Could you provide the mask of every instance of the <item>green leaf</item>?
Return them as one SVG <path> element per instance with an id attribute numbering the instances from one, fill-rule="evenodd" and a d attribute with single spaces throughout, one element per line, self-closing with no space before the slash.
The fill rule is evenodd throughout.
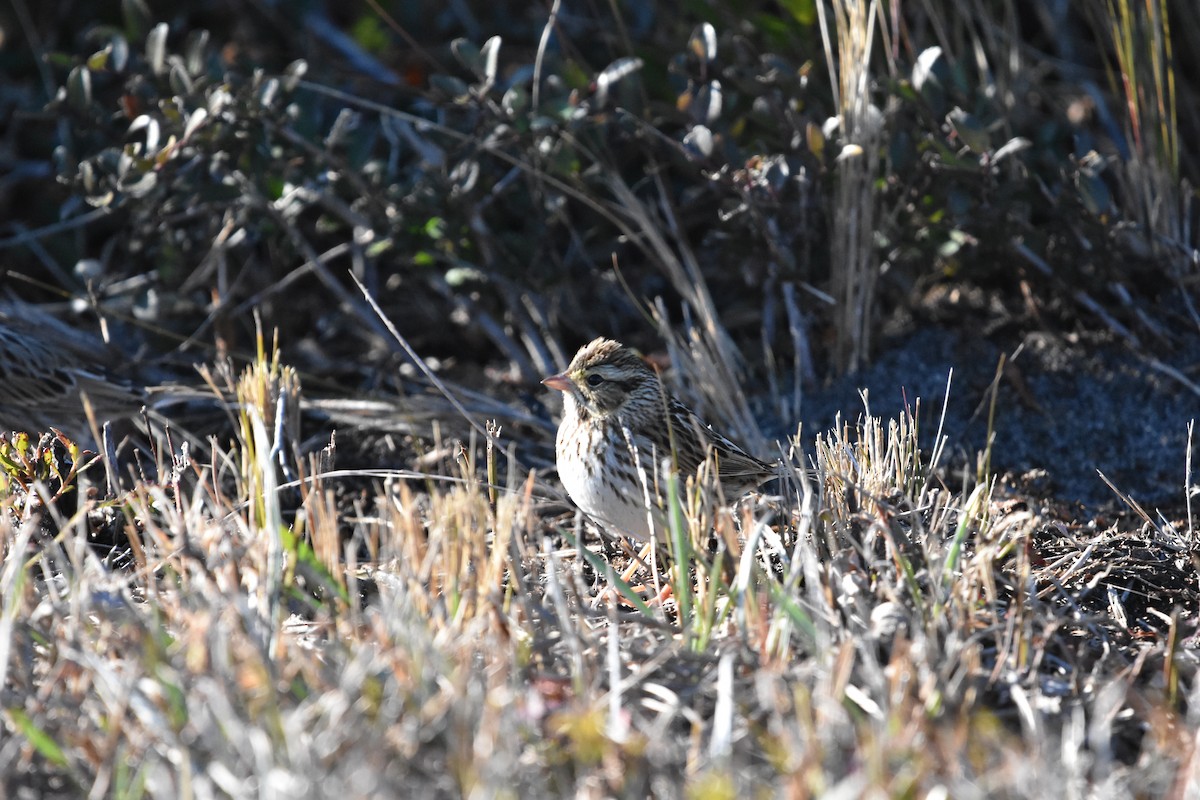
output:
<path id="1" fill-rule="evenodd" d="M 806 27 L 810 27 L 816 23 L 817 19 L 816 5 L 815 0 L 781 0 L 780 5 L 782 5 L 795 20 Z"/>
<path id="2" fill-rule="evenodd" d="M 313 575 L 317 576 L 323 584 L 345 602 L 349 602 L 349 594 L 345 586 L 335 578 L 334 574 L 328 570 L 316 553 L 307 539 L 296 535 L 290 528 L 285 526 L 280 529 L 281 539 L 284 548 L 293 555 L 297 564 L 302 565 Z"/>
<path id="3" fill-rule="evenodd" d="M 439 217 L 431 217 L 425 224 L 423 228 L 424 234 L 432 239 L 438 240 L 444 238 L 446 225 L 445 220 Z"/>
<path id="4" fill-rule="evenodd" d="M 987 129 L 975 116 L 957 107 L 947 115 L 948 121 L 960 141 L 973 152 L 980 154 L 988 152 L 991 148 L 991 137 Z"/>
<path id="5" fill-rule="evenodd" d="M 992 163 L 995 164 L 1007 157 L 1015 154 L 1032 147 L 1032 142 L 1026 138 L 1020 137 L 1015 137 L 995 151 L 992 157 Z"/>
<path id="6" fill-rule="evenodd" d="M 387 238 L 379 239 L 367 246 L 366 251 L 367 256 L 371 258 L 376 258 L 395 248 L 395 241 L 389 237 Z"/>
<path id="7" fill-rule="evenodd" d="M 689 49 L 696 58 L 705 63 L 709 63 L 716 59 L 718 49 L 717 36 L 714 26 L 708 22 L 703 22 L 694 29 L 689 40 Z"/>
<path id="8" fill-rule="evenodd" d="M 469 283 L 482 281 L 486 278 L 481 271 L 475 268 L 467 266 L 460 266 L 452 268 L 446 272 L 445 279 L 448 285 L 457 288 Z"/>
<path id="9" fill-rule="evenodd" d="M 558 529 L 571 547 L 576 549 L 598 574 L 606 574 L 610 573 L 609 578 L 620 594 L 624 597 L 648 618 L 653 619 L 654 615 L 650 608 L 642 598 L 634 591 L 630 585 L 618 577 L 607 562 L 591 551 L 578 545 L 578 541 L 571 531 L 564 528 Z"/>
<path id="10" fill-rule="evenodd" d="M 667 473 L 667 495 L 670 551 L 675 563 L 676 584 L 674 588 L 680 625 L 686 629 L 690 628 L 692 623 L 692 592 L 688 577 L 688 567 L 691 562 L 691 549 L 688 534 L 687 524 L 684 518 L 680 493 L 680 483 L 677 471 L 673 469 Z"/>
<path id="11" fill-rule="evenodd" d="M 1099 216 L 1108 213 L 1112 207 L 1112 199 L 1111 194 L 1105 182 L 1097 175 L 1089 175 L 1081 172 L 1076 174 L 1075 181 L 1080 198 L 1084 206 L 1091 214 Z"/>
<path id="12" fill-rule="evenodd" d="M 916 92 L 924 92 L 928 84 L 941 87 L 944 83 L 946 62 L 942 55 L 941 47 L 934 46 L 926 49 L 920 53 L 912 70 L 911 83 Z"/>
<path id="13" fill-rule="evenodd" d="M 800 634 L 810 646 L 817 641 L 816 626 L 811 617 L 800 605 L 795 598 L 779 584 L 769 580 L 767 584 L 768 594 L 790 620 Z"/>
<path id="14" fill-rule="evenodd" d="M 307 72 L 308 68 L 307 62 L 302 59 L 297 59 L 289 64 L 284 71 L 284 79 L 283 84 L 285 91 L 290 92 L 294 91 L 297 85 Z"/>
<path id="15" fill-rule="evenodd" d="M 62 748 L 44 731 L 35 724 L 22 709 L 8 708 L 10 719 L 14 725 L 43 757 L 56 766 L 67 767 L 68 761 Z"/>
<path id="16" fill-rule="evenodd" d="M 169 30 L 166 23 L 158 23 L 151 31 L 147 37 L 145 54 L 147 62 L 154 74 L 158 75 L 164 73 L 166 62 L 166 41 Z"/>
<path id="17" fill-rule="evenodd" d="M 451 50 L 462 66 L 478 77 L 484 77 L 484 60 L 480 50 L 474 43 L 467 39 L 462 37 L 454 39 L 451 43 Z"/>
<path id="18" fill-rule="evenodd" d="M 149 8 L 143 0 L 122 0 L 121 5 L 123 19 L 127 36 L 131 39 L 138 40 L 142 38 L 150 27 L 152 16 Z"/>
<path id="19" fill-rule="evenodd" d="M 448 96 L 449 98 L 454 99 L 465 97 L 469 94 L 469 87 L 465 82 L 458 78 L 453 76 L 442 74 L 433 74 L 429 76 L 430 86 Z"/>
<path id="20" fill-rule="evenodd" d="M 67 82 L 67 99 L 70 106 L 78 112 L 85 112 L 92 104 L 92 92 L 91 71 L 85 66 L 76 66 L 69 74 Z"/>
<path id="21" fill-rule="evenodd" d="M 602 106 L 607 100 L 611 88 L 628 76 L 640 71 L 644 64 L 642 59 L 635 57 L 622 57 L 611 63 L 595 79 L 596 91 L 596 102 Z"/>
<path id="22" fill-rule="evenodd" d="M 178 95 L 188 95 L 192 93 L 193 89 L 193 84 L 186 70 L 181 62 L 173 62 L 170 68 L 169 77 L 169 82 L 172 92 Z"/>
<path id="23" fill-rule="evenodd" d="M 507 114 L 511 117 L 522 115 L 528 110 L 530 103 L 530 96 L 528 90 L 522 86 L 514 85 L 505 92 L 501 102 L 502 106 Z"/>
<path id="24" fill-rule="evenodd" d="M 948 239 L 940 244 L 938 248 L 938 254 L 944 258 L 948 258 L 958 253 L 959 251 L 967 241 L 967 237 L 960 231 L 956 230 L 952 230 Z"/>
<path id="25" fill-rule="evenodd" d="M 71 68 L 75 63 L 76 57 L 70 54 L 59 52 L 52 52 L 46 54 L 43 58 L 48 66 L 63 70 Z"/>
<path id="26" fill-rule="evenodd" d="M 106 69 L 110 54 L 108 48 L 98 51 L 88 58 L 85 63 L 88 69 L 95 71 Z"/>
<path id="27" fill-rule="evenodd" d="M 498 36 L 493 36 L 484 43 L 481 52 L 483 63 L 483 78 L 484 86 L 488 88 L 494 85 L 498 70 L 498 58 L 502 39 Z"/>
<path id="28" fill-rule="evenodd" d="M 209 32 L 205 30 L 198 30 L 188 34 L 183 48 L 184 58 L 184 63 L 191 76 L 200 76 L 205 70 Z"/>
<path id="29" fill-rule="evenodd" d="M 388 32 L 376 14 L 371 13 L 361 15 L 352 25 L 350 29 L 350 35 L 359 46 L 367 52 L 378 55 L 386 52 L 392 44 Z"/>

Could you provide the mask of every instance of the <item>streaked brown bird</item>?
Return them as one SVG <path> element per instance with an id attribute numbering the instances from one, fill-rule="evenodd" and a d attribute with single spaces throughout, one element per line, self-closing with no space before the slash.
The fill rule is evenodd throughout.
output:
<path id="1" fill-rule="evenodd" d="M 120 356 L 106 346 L 99 337 L 71 327 L 34 305 L 4 300 L 0 305 L 0 431 L 24 431 L 36 436 L 54 426 L 76 440 L 89 441 L 91 437 L 82 398 L 85 394 L 99 425 L 107 420 L 134 417 L 144 404 L 141 388 L 121 377 L 112 369 L 121 366 Z"/>
<path id="2" fill-rule="evenodd" d="M 653 528 L 661 536 L 667 531 L 659 465 L 668 457 L 682 477 L 694 476 L 709 458 L 717 481 L 709 485 L 715 499 L 732 502 L 777 475 L 777 467 L 754 457 L 701 421 L 691 409 L 667 393 L 658 375 L 634 351 L 611 339 L 599 338 L 580 349 L 564 372 L 543 379 L 543 384 L 564 393 L 564 415 L 556 438 L 556 459 L 560 477 L 571 499 L 587 514 L 613 532 L 641 541 L 649 539 Z"/>

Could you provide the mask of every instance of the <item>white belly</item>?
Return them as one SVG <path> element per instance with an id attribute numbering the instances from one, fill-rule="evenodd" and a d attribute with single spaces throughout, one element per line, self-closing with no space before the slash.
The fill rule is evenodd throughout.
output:
<path id="1" fill-rule="evenodd" d="M 624 444 L 620 445 L 621 453 L 609 453 L 600 448 L 594 451 L 591 463 L 598 465 L 601 458 L 619 458 L 622 464 L 627 464 L 626 473 L 632 472 L 633 480 L 603 481 L 593 475 L 594 471 L 573 467 L 560 434 L 556 449 L 560 478 L 570 497 L 587 515 L 613 532 L 641 541 L 649 540 L 652 528 L 660 542 L 668 534 L 666 516 L 661 509 L 662 501 L 655 492 L 656 478 L 652 464 L 654 457 L 638 452 L 642 470 L 632 469 L 633 457 Z"/>

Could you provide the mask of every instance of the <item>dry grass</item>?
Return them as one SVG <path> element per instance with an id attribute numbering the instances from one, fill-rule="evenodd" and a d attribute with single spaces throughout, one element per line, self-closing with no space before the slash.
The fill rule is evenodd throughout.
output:
<path id="1" fill-rule="evenodd" d="M 752 788 L 771 795 L 1017 797 L 1105 795 L 1184 796 L 1200 782 L 1195 659 L 1189 645 L 1198 601 L 1194 531 L 1149 518 L 1104 527 L 1070 524 L 999 489 L 991 474 L 947 476 L 938 435 L 918 430 L 919 413 L 873 416 L 777 445 L 787 470 L 768 495 L 715 511 L 697 499 L 694 476 L 671 475 L 672 530 L 629 584 L 617 577 L 634 557 L 568 510 L 554 481 L 530 466 L 524 447 L 545 444 L 546 420 L 442 379 L 327 263 L 349 254 L 376 286 L 418 264 L 390 264 L 368 242 L 406 250 L 409 224 L 393 230 L 329 195 L 322 208 L 346 225 L 327 240 L 302 227 L 309 197 L 299 190 L 274 200 L 246 187 L 247 232 L 269 220 L 292 244 L 291 271 L 237 302 L 229 317 L 276 297 L 310 272 L 323 288 L 322 319 L 367 329 L 426 380 L 396 408 L 369 400 L 306 400 L 295 373 L 259 340 L 256 362 L 242 374 L 225 365 L 206 373 L 213 391 L 236 400 L 235 438 L 204 453 L 160 453 L 154 481 L 134 477 L 115 499 L 76 480 L 63 454 L 24 438 L 0 448 L 0 725 L 0 797 L 434 796 L 735 797 Z M 570 200 L 569 251 L 607 227 L 637 270 L 658 275 L 674 295 L 641 311 L 667 344 L 674 390 L 762 455 L 771 454 L 742 389 L 745 364 L 728 329 L 679 198 L 660 168 L 673 156 L 717 187 L 721 170 L 683 145 L 714 119 L 686 117 L 679 142 L 596 102 L 537 128 L 529 150 L 316 84 L 288 80 L 305 92 L 377 115 L 439 176 L 451 148 L 487 155 L 477 166 L 504 170 L 479 212 L 512 200 L 500 190 L 527 179 L 540 207 Z M 886 4 L 834 2 L 822 20 L 840 156 L 829 159 L 831 276 L 827 294 L 799 271 L 772 278 L 785 311 L 795 374 L 769 373 L 781 419 L 795 419 L 804 373 L 812 370 L 805 297 L 834 298 L 834 359 L 840 369 L 865 364 L 875 323 L 880 234 L 888 219 L 877 192 L 888 122 L 873 104 L 880 61 L 894 78 L 901 35 Z M 1180 186 L 1171 53 L 1151 19 L 1109 3 L 1120 66 L 1130 87 L 1128 137 L 1139 143 L 1117 199 L 1144 239 L 1188 252 L 1188 194 Z M 537 288 L 516 285 L 488 254 L 500 239 L 482 212 L 471 219 L 478 252 L 437 249 L 453 236 L 427 237 L 432 276 L 408 309 L 439 297 L 440 313 L 469 321 L 448 336 L 481 334 L 527 384 L 568 357 L 563 322 Z M 413 439 L 419 456 L 384 472 L 338 470 L 336 443 L 303 457 L 294 415 L 318 407 L 346 428 L 367 414 L 393 415 L 377 427 Z M 1005 95 L 1021 69 L 1014 4 L 1004 3 L 994 27 L 930 13 L 945 51 L 972 49 Z M 666 147 L 628 169 L 579 133 L 617 120 Z M 495 303 L 451 287 L 449 265 L 491 275 Z M 388 197 L 382 217 L 436 230 L 432 220 Z M 786 118 L 821 156 L 820 125 Z M 358 172 L 338 164 L 358 201 L 374 197 Z M 482 109 L 496 77 L 494 64 L 477 77 Z M 601 74 L 615 82 L 637 72 L 624 58 Z M 717 86 L 705 81 L 688 90 L 697 109 Z M 763 235 L 795 218 L 784 215 L 750 229 Z M 320 148 L 284 126 L 317 164 Z M 586 168 L 544 164 L 563 152 Z M 667 585 L 673 598 L 659 605 L 644 599 Z M 711 51 L 702 25 L 689 50 Z M 600 271 L 586 256 L 559 266 Z M 269 247 L 246 265 L 273 266 Z M 785 163 L 758 153 L 743 166 Z M 772 244 L 785 267 L 789 239 Z M 504 110 L 504 126 L 531 121 Z"/>
<path id="2" fill-rule="evenodd" d="M 674 599 L 657 606 L 617 601 L 615 568 L 626 558 L 602 554 L 581 526 L 546 499 L 541 480 L 495 450 L 461 442 L 443 472 L 386 476 L 351 506 L 333 501 L 337 473 L 287 485 L 285 475 L 317 468 L 296 462 L 267 419 L 295 389 L 285 368 L 265 357 L 236 382 L 244 423 L 237 443 L 201 464 L 180 459 L 173 481 L 138 485 L 113 507 L 128 543 L 106 558 L 87 540 L 89 513 L 58 519 L 55 505 L 6 502 L 0 668 L 8 735 L 0 746 L 4 790 L 75 796 L 637 796 L 729 797 L 749 784 L 797 797 L 830 793 L 1036 797 L 1052 780 L 1075 791 L 1161 795 L 1185 786 L 1195 753 L 1186 701 L 1196 675 L 1183 651 L 1180 608 L 1196 605 L 1195 577 L 1182 540 L 1169 532 L 1072 531 L 995 496 L 987 483 L 952 491 L 941 485 L 912 415 L 886 422 L 873 416 L 818 437 L 814 464 L 804 465 L 798 437 L 777 495 L 710 516 L 678 481 L 682 529 L 659 580 L 673 583 Z"/>
<path id="3" fill-rule="evenodd" d="M 837 175 L 830 245 L 833 268 L 833 293 L 837 300 L 835 363 L 843 370 L 852 372 L 868 362 L 871 350 L 872 315 L 875 309 L 874 294 L 879 272 L 879 256 L 875 240 L 876 222 L 879 215 L 876 181 L 880 164 L 876 156 L 885 134 L 883 112 L 871 102 L 872 61 L 876 50 L 877 27 L 883 28 L 881 3 L 837 2 L 832 4 L 833 21 L 825 20 L 824 4 L 818 4 L 834 100 L 837 107 L 837 140 L 841 145 L 837 160 Z"/>
<path id="4" fill-rule="evenodd" d="M 1120 115 L 1129 152 L 1115 163 L 1122 208 L 1157 258 L 1165 259 L 1176 277 L 1194 271 L 1196 255 L 1191 245 L 1192 195 L 1188 182 L 1182 178 L 1175 64 L 1167 2 L 1130 3 L 1125 0 L 1108 0 L 1102 12 L 1111 40 L 1113 55 L 1109 76 L 1116 96 L 1126 101 Z M 1174 24 L 1187 24 L 1176 17 Z"/>

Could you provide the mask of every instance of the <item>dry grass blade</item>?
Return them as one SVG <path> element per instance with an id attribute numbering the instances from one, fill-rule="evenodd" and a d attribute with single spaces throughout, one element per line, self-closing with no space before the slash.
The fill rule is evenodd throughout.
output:
<path id="1" fill-rule="evenodd" d="M 1159 257 L 1168 260 L 1177 276 L 1185 275 L 1192 268 L 1192 198 L 1185 181 L 1181 183 L 1180 143 L 1175 59 L 1167 0 L 1133 3 L 1123 0 L 1106 0 L 1102 10 L 1091 10 L 1106 23 L 1115 57 L 1108 73 L 1115 93 L 1126 100 L 1123 115 L 1128 151 L 1116 170 L 1126 213 L 1135 220 L 1147 246 Z"/>
<path id="2" fill-rule="evenodd" d="M 880 3 L 836 2 L 832 3 L 833 22 L 827 19 L 824 2 L 817 4 L 828 66 L 838 111 L 839 138 L 843 147 L 838 157 L 831 240 L 835 298 L 837 302 L 837 338 L 835 360 L 840 370 L 851 371 L 865 363 L 870 353 L 878 262 L 875 240 L 875 227 L 878 211 L 875 184 L 880 160 L 878 151 L 884 135 L 882 113 L 871 103 L 871 63 L 873 58 L 876 26 L 883 24 L 878 16 Z"/>
<path id="3" fill-rule="evenodd" d="M 680 233 L 664 189 L 659 183 L 661 219 L 615 174 L 607 183 L 624 215 L 628 218 L 636 241 L 644 242 L 643 247 L 685 300 L 684 309 L 690 323 L 682 336 L 677 336 L 664 309 L 657 305 L 652 312 L 660 334 L 668 343 L 673 363 L 680 368 L 687 385 L 694 390 L 696 409 L 704 415 L 711 407 L 713 417 L 725 421 L 738 436 L 757 443 L 761 438 L 741 388 L 741 359 L 731 338 L 719 319 L 710 291 L 689 244 Z"/>

